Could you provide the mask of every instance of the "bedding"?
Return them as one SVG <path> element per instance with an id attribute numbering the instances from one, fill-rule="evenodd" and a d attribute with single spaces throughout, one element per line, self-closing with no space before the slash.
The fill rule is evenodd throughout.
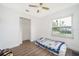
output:
<path id="1" fill-rule="evenodd" d="M 47 38 L 41 38 L 37 40 L 36 39 L 36 43 L 40 46 L 44 48 L 46 48 L 51 52 L 57 55 L 65 55 L 66 51 L 66 44 L 63 42 L 59 41 L 51 40 Z"/>

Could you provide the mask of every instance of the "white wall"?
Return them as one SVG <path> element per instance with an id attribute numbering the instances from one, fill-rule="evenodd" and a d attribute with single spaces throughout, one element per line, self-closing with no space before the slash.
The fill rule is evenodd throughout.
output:
<path id="1" fill-rule="evenodd" d="M 38 36 L 38 32 L 40 28 L 39 29 L 40 24 L 40 20 L 36 19 L 32 19 L 31 22 L 31 41 L 33 41 L 37 39 L 38 39 L 39 35 Z"/>
<path id="2" fill-rule="evenodd" d="M 23 17 L 21 16 L 26 17 L 26 16 L 29 17 L 27 15 L 19 13 L 10 8 L 4 6 L 0 4 L 0 49 L 9 48 L 15 47 L 16 46 L 22 43 L 22 35 L 20 27 L 20 21 L 19 17 Z"/>
<path id="3" fill-rule="evenodd" d="M 60 11 L 55 13 L 52 13 L 52 14 L 39 19 L 33 20 L 32 21 L 32 26 L 34 27 L 33 32 L 32 38 L 33 36 L 32 40 L 38 39 L 40 37 L 46 37 L 54 39 L 54 40 L 58 40 L 66 42 L 66 43 L 68 46 L 68 47 L 73 49 L 74 50 L 79 51 L 79 47 L 78 49 L 79 45 L 78 42 L 79 44 L 79 26 L 78 28 L 79 22 L 79 5 L 77 5 L 72 7 L 71 7 Z M 53 19 L 67 16 L 71 16 L 69 15 L 73 15 L 73 24 L 71 25 L 73 25 L 74 39 L 64 38 L 52 36 L 51 34 L 52 28 L 51 30 L 52 26 L 52 21 Z M 67 21 L 68 21 L 68 20 L 67 19 Z"/>

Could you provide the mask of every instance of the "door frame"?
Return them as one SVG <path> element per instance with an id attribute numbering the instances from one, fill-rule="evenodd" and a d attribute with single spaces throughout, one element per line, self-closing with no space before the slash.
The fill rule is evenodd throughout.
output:
<path id="1" fill-rule="evenodd" d="M 30 22 L 30 33 L 29 31 L 30 34 L 29 39 L 31 42 L 31 19 L 26 18 L 24 17 L 20 17 L 20 27 L 21 39 L 22 43 L 23 42 L 27 40 L 23 40 L 23 38 L 22 34 L 23 36 L 22 31 L 22 26 L 21 28 L 22 24 L 21 26 L 22 20 L 29 20 Z"/>

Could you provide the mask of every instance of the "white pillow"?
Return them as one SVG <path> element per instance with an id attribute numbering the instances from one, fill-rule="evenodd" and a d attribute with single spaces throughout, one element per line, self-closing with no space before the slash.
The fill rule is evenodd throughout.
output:
<path id="1" fill-rule="evenodd" d="M 56 42 L 54 49 L 57 50 L 58 48 L 62 43 L 60 42 Z"/>

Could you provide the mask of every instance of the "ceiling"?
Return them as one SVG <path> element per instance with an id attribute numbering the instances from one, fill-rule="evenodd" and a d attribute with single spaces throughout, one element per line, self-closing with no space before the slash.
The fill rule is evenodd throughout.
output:
<path id="1" fill-rule="evenodd" d="M 35 11 L 39 8 L 35 8 L 27 6 L 30 4 L 37 5 L 39 4 L 37 3 L 2 3 L 2 5 L 7 6 L 5 7 L 11 8 L 17 11 L 17 12 L 24 13 L 31 16 L 38 17 L 42 17 L 47 15 L 61 10 L 72 6 L 77 4 L 75 3 L 44 3 L 44 6 L 49 7 L 49 10 L 44 10 L 40 8 L 39 7 L 40 12 L 38 13 Z M 30 11 L 28 12 L 24 11 L 27 9 Z"/>

